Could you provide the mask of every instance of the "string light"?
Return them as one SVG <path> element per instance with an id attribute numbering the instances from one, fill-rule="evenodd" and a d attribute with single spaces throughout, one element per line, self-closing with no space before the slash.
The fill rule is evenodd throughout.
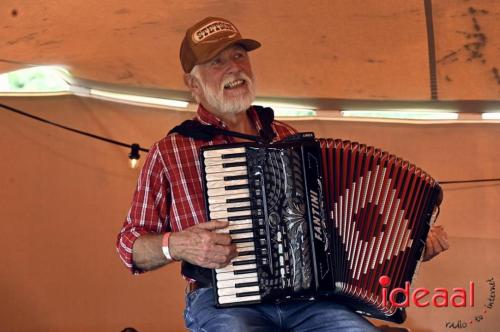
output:
<path id="1" fill-rule="evenodd" d="M 139 144 L 135 143 L 134 142 L 131 146 L 131 151 L 128 156 L 129 158 L 129 164 L 132 169 L 134 169 L 137 167 L 140 156 L 139 152 L 140 148 Z"/>
<path id="2" fill-rule="evenodd" d="M 129 159 L 130 167 L 134 168 L 137 167 L 138 161 L 140 157 L 139 151 L 149 152 L 149 149 L 143 148 L 138 144 L 134 143 L 130 145 L 126 143 L 103 137 L 66 126 L 45 119 L 22 111 L 7 105 L 0 103 L 0 108 L 32 119 L 53 126 L 76 133 L 82 135 L 95 139 L 116 145 L 124 147 L 130 148 Z M 500 178 L 490 178 L 488 179 L 474 179 L 462 180 L 440 181 L 439 180 L 440 184 L 458 184 L 469 183 L 492 182 L 499 182 Z"/>

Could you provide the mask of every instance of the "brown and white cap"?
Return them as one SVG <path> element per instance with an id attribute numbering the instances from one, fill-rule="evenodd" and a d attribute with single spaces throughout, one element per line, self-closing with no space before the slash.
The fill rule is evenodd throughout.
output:
<path id="1" fill-rule="evenodd" d="M 184 72 L 189 73 L 195 65 L 201 64 L 210 60 L 230 45 L 236 44 L 240 45 L 248 51 L 254 50 L 261 46 L 260 42 L 250 39 L 243 39 L 237 28 L 229 21 L 222 18 L 212 17 L 208 17 L 194 25 L 187 30 L 180 49 L 180 59 Z"/>

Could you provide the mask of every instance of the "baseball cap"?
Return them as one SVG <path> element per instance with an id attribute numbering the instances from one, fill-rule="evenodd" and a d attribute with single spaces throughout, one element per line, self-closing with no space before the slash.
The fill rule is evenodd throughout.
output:
<path id="1" fill-rule="evenodd" d="M 219 53 L 230 45 L 236 44 L 240 45 L 248 51 L 254 50 L 262 45 L 257 41 L 250 39 L 243 39 L 237 28 L 229 21 L 223 18 L 213 17 L 207 17 L 194 25 L 187 30 L 180 49 L 180 59 L 184 72 L 189 73 L 195 65 L 204 63 L 215 57 Z"/>

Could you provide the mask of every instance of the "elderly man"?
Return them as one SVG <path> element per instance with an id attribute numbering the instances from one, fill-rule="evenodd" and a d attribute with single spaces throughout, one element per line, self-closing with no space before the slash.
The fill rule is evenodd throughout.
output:
<path id="1" fill-rule="evenodd" d="M 199 105 L 194 123 L 215 127 L 223 130 L 214 134 L 208 139 L 197 139 L 195 135 L 183 135 L 179 131 L 171 133 L 153 145 L 141 172 L 130 210 L 118 238 L 117 248 L 125 264 L 135 273 L 152 270 L 175 261 L 184 261 L 203 268 L 220 268 L 225 266 L 238 254 L 229 234 L 217 233 L 213 231 L 226 227 L 229 223 L 221 221 L 207 221 L 198 159 L 200 146 L 211 144 L 222 144 L 245 140 L 245 136 L 236 137 L 226 134 L 230 131 L 256 136 L 267 135 L 277 141 L 295 133 L 294 129 L 278 121 L 273 121 L 268 109 L 258 109 L 251 106 L 255 96 L 254 78 L 248 52 L 260 47 L 260 43 L 250 39 L 243 39 L 235 26 L 225 19 L 208 17 L 188 29 L 181 45 L 180 58 L 184 73 L 184 81 Z M 316 330 L 329 331 L 336 330 L 365 331 L 376 330 L 369 322 L 340 303 L 332 301 L 309 301 L 280 304 L 261 304 L 224 309 L 216 308 L 213 291 L 208 285 L 190 280 L 185 313 L 186 326 L 193 331 L 242 331 Z M 426 260 L 448 248 L 444 231 L 439 228 L 432 231 L 427 243 Z"/>

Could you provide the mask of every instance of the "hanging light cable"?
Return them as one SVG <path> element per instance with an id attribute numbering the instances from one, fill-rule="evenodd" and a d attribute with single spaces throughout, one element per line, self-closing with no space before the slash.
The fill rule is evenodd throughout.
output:
<path id="1" fill-rule="evenodd" d="M 48 120 L 22 111 L 7 105 L 0 103 L 0 108 L 41 122 L 82 135 L 116 145 L 129 148 L 132 150 L 129 154 L 130 163 L 132 168 L 136 167 L 140 156 L 139 151 L 149 152 L 149 149 L 144 148 L 140 147 L 140 145 L 136 143 L 130 145 L 125 143 L 100 136 L 62 125 Z M 500 178 L 491 178 L 487 179 L 467 179 L 461 180 L 439 181 L 442 185 L 453 184 L 473 183 L 486 182 L 499 182 Z"/>

